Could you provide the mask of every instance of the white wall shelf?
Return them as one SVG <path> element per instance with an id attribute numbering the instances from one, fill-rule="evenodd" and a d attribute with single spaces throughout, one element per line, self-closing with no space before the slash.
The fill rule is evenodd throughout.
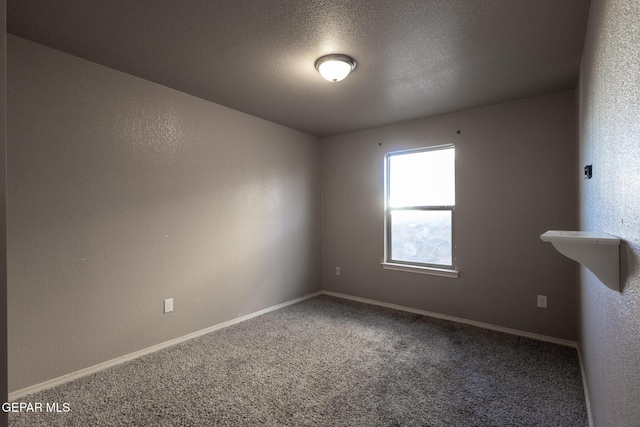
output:
<path id="1" fill-rule="evenodd" d="M 611 289 L 620 292 L 619 253 L 620 239 L 605 233 L 598 232 L 580 231 L 549 230 L 540 236 L 541 240 L 552 243 L 555 248 L 562 254 L 586 267 L 604 284 Z"/>

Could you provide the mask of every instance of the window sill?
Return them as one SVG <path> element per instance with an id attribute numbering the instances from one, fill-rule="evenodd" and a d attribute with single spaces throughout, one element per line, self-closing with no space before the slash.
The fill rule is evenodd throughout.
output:
<path id="1" fill-rule="evenodd" d="M 443 277 L 458 278 L 460 272 L 456 270 L 445 269 L 439 268 L 418 266 L 412 265 L 399 264 L 383 262 L 382 265 L 383 269 L 401 271 L 422 274 L 433 275 Z"/>

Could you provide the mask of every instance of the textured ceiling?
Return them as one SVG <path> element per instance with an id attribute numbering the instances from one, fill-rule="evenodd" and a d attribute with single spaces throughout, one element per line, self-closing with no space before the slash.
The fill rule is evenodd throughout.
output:
<path id="1" fill-rule="evenodd" d="M 231 0 L 7 0 L 7 32 L 62 51 L 316 136 L 327 136 L 576 87 L 590 0 Z M 324 82 L 314 67 L 315 59 L 329 53 L 343 53 L 354 57 L 359 66 L 341 83 Z"/>

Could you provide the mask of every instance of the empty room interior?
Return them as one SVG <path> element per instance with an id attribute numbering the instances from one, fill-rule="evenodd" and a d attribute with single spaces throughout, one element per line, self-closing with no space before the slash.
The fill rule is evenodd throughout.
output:
<path id="1" fill-rule="evenodd" d="M 636 0 L 442 0 L 205 1 L 1 0 L 3 23 L 2 75 L 3 211 L 2 367 L 3 425 L 539 425 L 640 426 L 640 3 Z M 324 77 L 335 68 L 344 74 Z"/>

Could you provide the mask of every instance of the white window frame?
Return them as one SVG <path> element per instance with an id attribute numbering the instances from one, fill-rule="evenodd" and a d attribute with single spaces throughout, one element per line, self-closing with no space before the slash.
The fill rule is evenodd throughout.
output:
<path id="1" fill-rule="evenodd" d="M 455 267 L 455 205 L 435 206 L 428 205 L 393 208 L 389 206 L 390 188 L 390 160 L 392 156 L 448 149 L 455 149 L 454 144 L 445 144 L 436 146 L 407 150 L 390 152 L 385 154 L 384 165 L 384 232 L 385 239 L 384 246 L 384 260 L 381 265 L 384 269 L 401 271 L 433 275 L 445 277 L 457 278 L 459 274 Z M 446 210 L 451 212 L 452 228 L 452 265 L 446 265 L 430 264 L 400 261 L 391 259 L 391 212 L 405 210 L 415 211 L 419 210 L 426 211 L 439 211 Z"/>

